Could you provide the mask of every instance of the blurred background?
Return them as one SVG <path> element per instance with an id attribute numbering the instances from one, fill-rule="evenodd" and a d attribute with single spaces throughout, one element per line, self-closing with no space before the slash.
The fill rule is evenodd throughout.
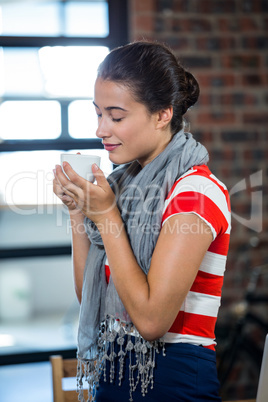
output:
<path id="1" fill-rule="evenodd" d="M 79 310 L 73 288 L 70 226 L 66 209 L 57 201 L 52 191 L 52 171 L 62 151 L 100 154 L 102 158 L 102 168 L 108 175 L 112 167 L 99 141 L 95 137 L 96 119 L 92 104 L 93 88 L 97 67 L 110 49 L 133 40 L 144 39 L 157 40 L 170 46 L 183 64 L 195 75 L 200 84 L 201 94 L 198 102 L 185 116 L 195 138 L 208 148 L 210 155 L 210 170 L 227 185 L 231 195 L 232 217 L 231 241 L 223 290 L 221 307 L 216 330 L 219 374 L 222 383 L 221 394 L 225 400 L 255 398 L 265 335 L 268 331 L 268 269 L 267 198 L 268 148 L 267 137 L 268 111 L 268 2 L 264 0 L 125 0 L 96 1 L 0 0 L 0 402 L 14 402 L 25 388 L 25 402 L 52 402 L 51 375 L 48 359 L 51 354 L 59 353 L 66 357 L 75 356 L 77 323 Z M 27 392 L 30 378 L 32 385 L 31 393 Z M 38 397 L 33 390 L 39 388 Z M 11 386 L 15 378 L 17 386 Z"/>

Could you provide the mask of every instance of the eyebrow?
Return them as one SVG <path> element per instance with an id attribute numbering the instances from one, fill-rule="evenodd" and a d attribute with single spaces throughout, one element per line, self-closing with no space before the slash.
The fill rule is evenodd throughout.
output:
<path id="1" fill-rule="evenodd" d="M 110 106 L 108 107 L 107 107 L 104 109 L 108 111 L 113 110 L 120 110 L 126 112 L 127 112 L 127 110 L 123 108 L 116 106 Z M 99 109 L 100 109 L 96 104 L 93 100 L 93 102 L 94 106 Z"/>

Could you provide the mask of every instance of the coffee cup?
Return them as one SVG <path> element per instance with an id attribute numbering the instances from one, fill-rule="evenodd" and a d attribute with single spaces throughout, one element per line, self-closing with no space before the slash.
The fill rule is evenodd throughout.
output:
<path id="1" fill-rule="evenodd" d="M 65 153 L 61 154 L 61 165 L 62 165 L 64 161 L 68 162 L 72 168 L 78 175 L 91 182 L 95 181 L 94 180 L 94 176 L 92 172 L 91 168 L 94 163 L 100 166 L 100 157 L 96 155 L 86 155 L 76 154 Z M 66 175 L 68 177 L 66 173 L 64 172 Z"/>

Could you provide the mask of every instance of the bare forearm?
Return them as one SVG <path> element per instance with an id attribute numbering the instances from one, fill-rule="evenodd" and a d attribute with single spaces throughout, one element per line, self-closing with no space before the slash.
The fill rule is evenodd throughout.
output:
<path id="1" fill-rule="evenodd" d="M 80 303 L 81 301 L 84 269 L 90 245 L 90 242 L 84 228 L 84 215 L 76 211 L 74 212 L 70 212 L 70 219 L 72 230 L 72 250 L 73 268 L 74 282 L 76 294 Z"/>

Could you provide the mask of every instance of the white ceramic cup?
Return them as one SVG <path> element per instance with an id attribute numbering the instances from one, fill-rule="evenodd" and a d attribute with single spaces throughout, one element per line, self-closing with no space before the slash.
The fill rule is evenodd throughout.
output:
<path id="1" fill-rule="evenodd" d="M 94 177 L 91 168 L 92 164 L 96 163 L 99 167 L 100 165 L 100 157 L 96 155 L 88 155 L 74 154 L 64 153 L 62 154 L 61 155 L 61 166 L 64 161 L 65 161 L 69 163 L 74 171 L 80 176 L 89 181 L 92 182 L 94 181 Z M 68 177 L 66 173 L 64 172 L 66 175 Z"/>

